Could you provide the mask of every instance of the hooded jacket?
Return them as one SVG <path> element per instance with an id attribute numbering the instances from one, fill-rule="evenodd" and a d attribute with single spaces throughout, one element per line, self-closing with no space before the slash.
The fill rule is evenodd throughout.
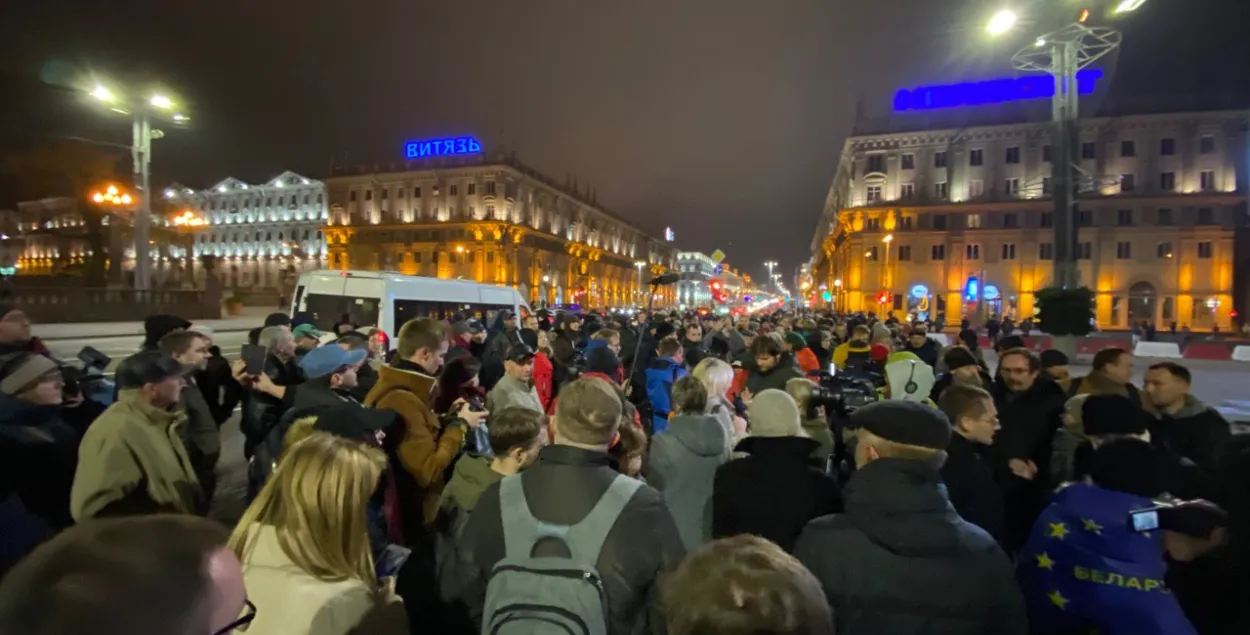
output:
<path id="1" fill-rule="evenodd" d="M 864 341 L 851 340 L 835 346 L 832 355 L 832 361 L 839 370 L 857 370 L 871 363 L 871 348 L 868 343 Z"/>
<path id="2" fill-rule="evenodd" d="M 755 534 L 770 540 L 790 552 L 803 527 L 813 518 L 840 511 L 842 507 L 841 495 L 833 478 L 811 464 L 810 456 L 819 446 L 819 442 L 803 437 L 746 437 L 735 448 L 735 452 L 746 452 L 747 456 L 731 460 L 718 468 L 713 487 L 713 518 L 712 533 L 714 538 L 730 537 L 742 534 Z"/>
<path id="3" fill-rule="evenodd" d="M 666 357 L 658 357 L 653 360 L 645 371 L 646 385 L 646 393 L 651 409 L 651 427 L 654 434 L 659 434 L 666 428 L 672 407 L 671 400 L 672 387 L 677 380 L 687 375 L 688 371 L 679 363 L 672 358 Z"/>
<path id="4" fill-rule="evenodd" d="M 725 431 L 714 416 L 679 414 L 671 419 L 665 432 L 654 436 L 647 457 L 645 472 L 649 483 L 660 492 L 672 513 L 685 548 L 691 553 L 710 540 L 712 531 L 712 506 L 713 486 L 717 469 L 725 460 Z"/>
<path id="5" fill-rule="evenodd" d="M 889 357 L 884 370 L 891 400 L 910 401 L 922 403 L 928 403 L 935 381 L 933 366 L 924 362 L 913 353 L 902 352 L 893 354 Z"/>
<path id="6" fill-rule="evenodd" d="M 489 486 L 502 480 L 505 476 L 490 468 L 491 458 L 469 453 L 457 461 L 452 476 L 442 494 L 435 526 L 436 538 L 435 559 L 440 598 L 448 607 L 447 619 L 454 619 L 461 624 L 470 624 L 463 608 L 456 606 L 463 593 L 465 583 L 461 578 L 461 562 L 471 562 L 472 555 L 465 552 L 461 538 L 470 517 L 480 497 Z"/>
<path id="7" fill-rule="evenodd" d="M 120 393 L 118 402 L 109 407 L 86 432 L 79 449 L 79 461 L 71 493 L 71 514 L 79 522 L 99 516 L 165 513 L 195 514 L 204 511 L 205 501 L 190 458 L 181 440 L 180 429 L 187 417 L 181 410 L 162 410 L 144 401 L 138 389 L 124 389 Z"/>
<path id="8" fill-rule="evenodd" d="M 1104 489 L 1080 482 L 1059 491 L 1037 521 L 1021 555 L 1018 573 L 1036 635 L 1044 635 L 1096 631 L 1105 635 L 1184 635 L 1196 632 L 1184 616 L 1176 597 L 1166 588 L 1162 532 L 1134 533 L 1128 523 L 1129 511 L 1151 507 L 1153 502 L 1143 497 Z"/>
<path id="9" fill-rule="evenodd" d="M 841 635 L 878 635 L 904 633 L 915 635 L 1025 635 L 1029 627 L 1010 561 L 988 533 L 960 518 L 949 503 L 937 469 L 919 462 L 899 459 L 878 459 L 859 468 L 845 486 L 846 512 L 813 520 L 803 531 L 794 553 L 821 583 L 836 620 L 836 631 Z"/>

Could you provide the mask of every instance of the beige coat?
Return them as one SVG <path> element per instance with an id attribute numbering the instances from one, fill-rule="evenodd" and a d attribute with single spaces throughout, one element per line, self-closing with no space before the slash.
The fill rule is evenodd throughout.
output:
<path id="1" fill-rule="evenodd" d="M 357 579 L 329 582 L 317 579 L 300 568 L 281 549 L 275 529 L 267 524 L 252 528 L 243 560 L 244 580 L 249 600 L 257 607 L 256 616 L 246 630 L 247 635 L 343 635 L 364 631 L 358 628 L 367 618 L 391 607 L 401 608 L 398 598 L 388 595 L 380 598 L 363 582 Z M 373 626 L 369 632 L 378 635 L 401 635 L 406 633 L 406 619 L 387 628 Z"/>
<path id="2" fill-rule="evenodd" d="M 87 430 L 80 445 L 78 465 L 71 492 L 71 515 L 79 522 L 101 515 L 135 515 L 159 513 L 199 514 L 207 511 L 201 488 L 180 434 L 181 426 L 185 425 L 186 416 L 181 410 L 169 411 L 159 409 L 142 400 L 138 390 L 122 390 L 116 403 L 109 407 Z"/>

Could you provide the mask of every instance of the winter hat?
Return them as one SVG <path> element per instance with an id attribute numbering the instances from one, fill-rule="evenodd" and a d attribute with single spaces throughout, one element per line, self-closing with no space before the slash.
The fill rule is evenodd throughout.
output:
<path id="1" fill-rule="evenodd" d="M 1102 488 L 1149 498 L 1153 498 L 1161 494 L 1165 488 L 1162 475 L 1165 470 L 1157 450 L 1148 442 L 1136 439 L 1127 438 L 1113 440 L 1101 445 L 1090 453 L 1089 462 L 1089 474 L 1096 485 Z"/>
<path id="2" fill-rule="evenodd" d="M 800 412 L 793 398 L 784 391 L 776 389 L 767 389 L 754 396 L 747 408 L 747 416 L 749 423 L 750 436 L 759 437 L 792 437 L 805 436 L 801 424 Z"/>
<path id="3" fill-rule="evenodd" d="M 1142 434 L 1147 430 L 1144 412 L 1124 396 L 1111 394 L 1102 395 L 1090 395 L 1085 401 L 1081 408 L 1083 426 L 1086 434 L 1090 436 L 1097 436 L 1111 434 Z"/>
<path id="4" fill-rule="evenodd" d="M 1065 366 L 1069 364 L 1069 358 L 1061 351 L 1053 349 L 1049 349 L 1041 352 L 1040 357 L 1041 367 L 1044 369 L 1059 366 Z"/>
<path id="5" fill-rule="evenodd" d="M 145 339 L 144 346 L 148 348 L 155 348 L 163 337 L 171 332 L 178 330 L 186 330 L 192 323 L 178 316 L 166 314 L 149 315 L 144 322 Z"/>
<path id="6" fill-rule="evenodd" d="M 17 353 L 12 363 L 6 358 L 3 369 L 5 374 L 0 380 L 0 393 L 13 396 L 40 382 L 45 376 L 60 372 L 60 367 L 56 362 L 45 356 L 32 353 Z"/>
<path id="7" fill-rule="evenodd" d="M 964 329 L 959 333 L 958 337 L 961 342 L 970 349 L 975 350 L 979 347 L 978 336 L 976 332 L 970 329 Z"/>
<path id="8" fill-rule="evenodd" d="M 972 366 L 979 366 L 975 357 L 971 352 L 964 348 L 954 347 L 946 352 L 943 359 L 948 369 L 952 372 L 961 368 Z"/>
<path id="9" fill-rule="evenodd" d="M 785 341 L 791 346 L 794 351 L 798 351 L 808 347 L 806 339 L 800 334 L 794 331 L 788 331 L 785 335 Z"/>
<path id="10" fill-rule="evenodd" d="M 588 352 L 586 360 L 586 372 L 602 373 L 619 380 L 621 371 L 621 363 L 616 354 L 606 347 L 601 347 Z"/>
<path id="11" fill-rule="evenodd" d="M 902 444 L 939 450 L 945 450 L 951 439 L 951 425 L 949 419 L 941 411 L 922 403 L 890 400 L 874 403 L 860 408 L 851 415 L 851 426 L 861 428 L 883 439 Z"/>
<path id="12" fill-rule="evenodd" d="M 274 326 L 292 326 L 292 319 L 284 313 L 276 312 L 267 315 L 263 323 L 265 327 Z"/>
<path id="13" fill-rule="evenodd" d="M 470 332 L 471 326 L 469 322 L 463 320 L 454 323 L 451 328 L 453 335 L 464 336 Z"/>

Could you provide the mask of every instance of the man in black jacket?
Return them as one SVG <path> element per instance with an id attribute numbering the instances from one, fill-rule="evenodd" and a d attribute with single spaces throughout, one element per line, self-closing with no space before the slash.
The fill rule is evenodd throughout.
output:
<path id="1" fill-rule="evenodd" d="M 950 506 L 939 472 L 951 434 L 949 421 L 937 410 L 916 402 L 886 401 L 860 408 L 852 417 L 852 424 L 859 428 L 855 459 L 858 468 L 845 487 L 846 512 L 817 519 L 808 524 L 795 547 L 795 556 L 820 580 L 833 611 L 839 635 L 879 635 L 896 633 L 946 635 L 1022 635 L 1028 632 L 1028 621 L 1010 561 L 988 533 L 960 518 Z"/>
<path id="2" fill-rule="evenodd" d="M 1150 367 L 1145 377 L 1144 390 L 1152 407 L 1147 425 L 1152 443 L 1164 451 L 1169 466 L 1170 479 L 1166 485 L 1170 493 L 1185 498 L 1206 498 L 1219 502 L 1221 487 L 1216 475 L 1232 444 L 1232 432 L 1229 424 L 1220 413 L 1190 394 L 1192 375 L 1186 367 L 1173 362 L 1163 362 Z"/>
<path id="3" fill-rule="evenodd" d="M 947 459 L 941 470 L 951 504 L 962 518 L 986 531 L 998 542 L 1002 542 L 1005 525 L 1002 492 L 995 481 L 993 471 L 985 455 L 1000 427 L 992 396 L 982 388 L 964 384 L 955 384 L 945 391 L 937 404 L 951 422 L 953 434 L 947 449 Z"/>
<path id="4" fill-rule="evenodd" d="M 561 525 L 574 525 L 581 522 L 619 474 L 612 468 L 607 451 L 621 421 L 622 405 L 612 386 L 602 379 L 588 377 L 574 381 L 562 390 L 554 421 L 554 444 L 542 450 L 535 465 L 518 476 L 531 512 L 539 521 Z M 603 579 L 607 600 L 610 635 L 664 632 L 664 619 L 658 577 L 675 569 L 685 553 L 676 525 L 660 494 L 646 484 L 640 486 L 626 505 L 608 535 L 596 567 Z M 463 599 L 475 621 L 481 619 L 487 581 L 495 564 L 506 555 L 500 503 L 500 484 L 491 484 L 482 494 L 465 527 L 460 544 L 473 561 L 460 563 L 466 585 Z M 536 556 L 549 556 L 540 543 Z"/>

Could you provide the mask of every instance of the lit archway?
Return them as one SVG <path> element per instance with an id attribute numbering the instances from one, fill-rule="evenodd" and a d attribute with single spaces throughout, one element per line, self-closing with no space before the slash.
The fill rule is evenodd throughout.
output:
<path id="1" fill-rule="evenodd" d="M 1130 322 L 1136 322 L 1144 320 L 1153 322 L 1156 318 L 1156 311 L 1158 300 L 1156 289 L 1153 284 L 1144 281 L 1133 284 L 1129 290 L 1128 318 Z"/>

